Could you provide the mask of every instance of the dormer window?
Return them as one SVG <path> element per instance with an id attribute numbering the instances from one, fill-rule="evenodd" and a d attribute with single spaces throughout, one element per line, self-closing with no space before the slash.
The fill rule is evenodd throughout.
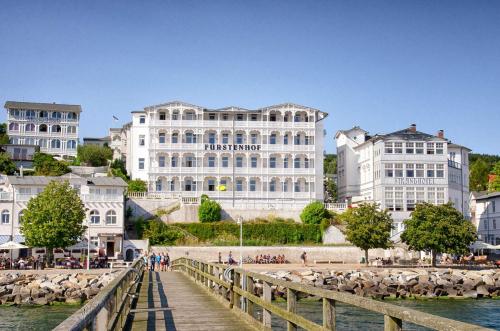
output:
<path id="1" fill-rule="evenodd" d="M 145 115 L 141 115 L 139 118 L 139 124 L 145 124 L 146 117 Z"/>

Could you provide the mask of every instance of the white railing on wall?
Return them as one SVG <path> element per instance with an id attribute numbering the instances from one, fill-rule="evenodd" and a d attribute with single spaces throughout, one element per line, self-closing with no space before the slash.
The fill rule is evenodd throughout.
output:
<path id="1" fill-rule="evenodd" d="M 329 210 L 340 212 L 346 211 L 345 210 L 348 208 L 348 204 L 346 203 L 325 203 L 325 208 Z"/>

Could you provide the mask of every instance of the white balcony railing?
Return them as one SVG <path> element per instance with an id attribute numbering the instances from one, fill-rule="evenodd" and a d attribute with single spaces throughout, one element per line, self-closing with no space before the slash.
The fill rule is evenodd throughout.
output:
<path id="1" fill-rule="evenodd" d="M 13 196 L 11 192 L 0 192 L 0 201 L 12 201 L 12 198 Z"/>
<path id="2" fill-rule="evenodd" d="M 124 197 L 125 196 L 116 194 L 117 195 L 97 194 L 84 194 L 80 195 L 80 197 L 83 202 L 122 202 L 124 201 Z"/>

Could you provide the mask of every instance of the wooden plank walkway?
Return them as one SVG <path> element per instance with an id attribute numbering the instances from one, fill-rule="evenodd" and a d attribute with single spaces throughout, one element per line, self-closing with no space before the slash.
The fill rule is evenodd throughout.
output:
<path id="1" fill-rule="evenodd" d="M 194 331 L 211 330 L 216 331 L 221 330 L 236 330 L 241 331 L 254 330 L 244 321 L 239 319 L 237 315 L 214 298 L 208 294 L 198 285 L 179 272 L 169 271 L 171 272 L 145 272 L 141 285 L 137 304 L 131 315 L 130 322 L 125 329 L 135 331 L 151 330 Z"/>

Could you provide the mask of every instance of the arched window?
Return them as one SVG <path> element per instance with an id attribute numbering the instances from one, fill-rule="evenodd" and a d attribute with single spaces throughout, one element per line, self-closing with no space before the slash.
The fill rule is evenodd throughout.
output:
<path id="1" fill-rule="evenodd" d="M 172 133 L 172 143 L 178 143 L 178 133 Z"/>
<path id="2" fill-rule="evenodd" d="M 7 210 L 3 210 L 1 214 L 1 223 L 4 224 L 9 224 L 10 222 L 10 212 Z"/>
<path id="3" fill-rule="evenodd" d="M 59 112 L 52 112 L 51 117 L 53 119 L 61 119 L 61 113 Z"/>
<path id="4" fill-rule="evenodd" d="M 22 224 L 23 220 L 24 212 L 25 210 L 24 209 L 20 211 L 18 215 L 18 223 L 19 225 Z"/>
<path id="5" fill-rule="evenodd" d="M 76 120 L 77 118 L 77 114 L 75 112 L 71 112 L 67 114 L 67 118 L 71 120 Z"/>
<path id="6" fill-rule="evenodd" d="M 59 125 L 52 125 L 51 130 L 52 133 L 60 133 L 61 131 L 61 126 Z"/>
<path id="7" fill-rule="evenodd" d="M 33 110 L 27 110 L 26 113 L 26 117 L 29 118 L 35 118 L 35 111 Z"/>
<path id="8" fill-rule="evenodd" d="M 76 126 L 68 126 L 66 129 L 67 133 L 71 134 L 75 134 L 76 132 Z"/>
<path id="9" fill-rule="evenodd" d="M 47 140 L 45 139 L 39 139 L 38 144 L 41 148 L 47 148 Z"/>
<path id="10" fill-rule="evenodd" d="M 24 143 L 24 145 L 34 145 L 34 138 L 25 138 Z"/>
<path id="11" fill-rule="evenodd" d="M 161 132 L 163 133 L 159 133 L 159 142 L 160 144 L 164 144 L 165 142 L 165 137 L 166 137 L 165 133 Z"/>
<path id="12" fill-rule="evenodd" d="M 69 140 L 67 143 L 67 148 L 70 149 L 76 149 L 77 144 L 75 140 Z"/>
<path id="13" fill-rule="evenodd" d="M 196 143 L 196 136 L 191 132 L 187 132 L 185 135 L 186 140 L 184 141 L 187 143 Z"/>
<path id="14" fill-rule="evenodd" d="M 44 133 L 48 132 L 48 128 L 46 124 L 41 124 L 39 127 L 39 132 L 46 132 Z"/>
<path id="15" fill-rule="evenodd" d="M 51 141 L 51 148 L 57 149 L 61 148 L 61 141 L 57 139 L 55 139 Z"/>
<path id="16" fill-rule="evenodd" d="M 10 111 L 10 115 L 15 117 L 19 117 L 20 113 L 19 111 L 20 110 L 14 109 Z"/>
<path id="17" fill-rule="evenodd" d="M 10 123 L 9 126 L 9 130 L 12 131 L 17 131 L 19 130 L 19 126 L 18 123 Z"/>
<path id="18" fill-rule="evenodd" d="M 90 213 L 90 224 L 100 224 L 100 216 L 98 211 L 96 210 L 92 210 Z"/>
<path id="19" fill-rule="evenodd" d="M 156 190 L 157 192 L 161 192 L 162 190 L 162 181 L 161 179 L 157 179 L 156 182 Z"/>
<path id="20" fill-rule="evenodd" d="M 48 112 L 46 111 L 40 111 L 39 114 L 39 118 L 48 118 Z"/>
<path id="21" fill-rule="evenodd" d="M 25 125 L 25 131 L 27 132 L 31 132 L 35 131 L 35 125 L 33 123 L 29 123 Z"/>
<path id="22" fill-rule="evenodd" d="M 106 214 L 106 224 L 109 225 L 113 225 L 117 223 L 117 216 L 115 211 L 113 210 L 108 210 Z"/>

